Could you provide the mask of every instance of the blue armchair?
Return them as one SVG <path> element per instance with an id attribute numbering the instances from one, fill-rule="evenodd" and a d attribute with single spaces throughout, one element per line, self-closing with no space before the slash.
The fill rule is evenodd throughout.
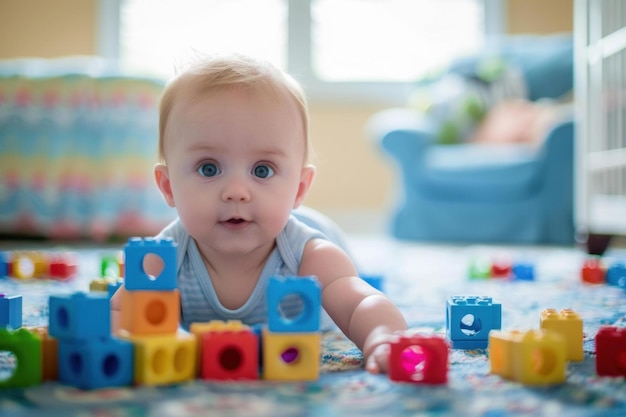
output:
<path id="1" fill-rule="evenodd" d="M 567 245 L 574 242 L 573 210 L 573 174 L 574 122 L 569 116 L 552 125 L 539 145 L 526 143 L 506 144 L 480 144 L 459 139 L 453 144 L 441 140 L 444 121 L 441 116 L 407 107 L 385 110 L 373 116 L 368 125 L 369 133 L 376 143 L 393 161 L 399 176 L 396 205 L 391 221 L 391 235 L 401 239 L 448 242 L 534 244 L 554 244 Z M 485 57 L 498 57 L 521 72 L 527 100 L 534 101 L 544 98 L 557 99 L 571 92 L 573 84 L 573 48 L 571 36 L 520 36 L 499 41 L 481 53 L 455 61 L 445 74 L 471 75 Z M 444 82 L 443 76 L 436 82 Z"/>

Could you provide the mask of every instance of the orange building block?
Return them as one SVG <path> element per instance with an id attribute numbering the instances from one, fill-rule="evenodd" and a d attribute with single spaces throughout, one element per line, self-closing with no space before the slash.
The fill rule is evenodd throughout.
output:
<path id="1" fill-rule="evenodd" d="M 58 340 L 49 336 L 47 327 L 37 327 L 35 328 L 29 328 L 30 332 L 37 334 L 41 339 L 42 363 L 42 381 L 54 381 L 58 380 Z"/>
<path id="2" fill-rule="evenodd" d="M 152 335 L 173 334 L 177 332 L 179 324 L 180 314 L 180 295 L 178 290 L 170 291 L 123 291 L 121 294 L 121 313 L 120 328 L 125 330 L 133 335 Z"/>

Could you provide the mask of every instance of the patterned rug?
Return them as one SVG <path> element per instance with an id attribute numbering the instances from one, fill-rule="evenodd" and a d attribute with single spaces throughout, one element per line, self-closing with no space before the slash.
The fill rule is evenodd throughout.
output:
<path id="1" fill-rule="evenodd" d="M 603 285 L 584 285 L 578 276 L 586 254 L 576 249 L 565 248 L 426 245 L 403 243 L 387 239 L 355 236 L 349 241 L 362 273 L 383 275 L 383 290 L 400 306 L 413 331 L 441 334 L 445 333 L 445 301 L 452 295 L 490 296 L 502 305 L 502 330 L 526 330 L 538 328 L 540 312 L 547 308 L 572 308 L 584 318 L 584 362 L 568 363 L 566 383 L 538 388 L 507 381 L 489 373 L 489 363 L 487 350 L 451 350 L 447 385 L 437 386 L 392 383 L 385 375 L 371 375 L 363 371 L 361 353 L 339 332 L 324 333 L 320 379 L 314 382 L 284 383 L 261 381 L 242 383 L 218 383 L 198 381 L 167 387 L 141 387 L 101 390 L 86 392 L 52 383 L 26 389 L 0 391 L 0 415 L 5 416 L 237 416 L 426 416 L 598 416 L 626 416 L 626 383 L 624 378 L 596 377 L 593 339 L 600 325 L 607 324 L 626 326 L 626 295 L 622 289 Z M 114 248 L 75 248 L 80 257 L 80 276 L 68 283 L 38 281 L 20 282 L 0 279 L 0 293 L 23 295 L 25 325 L 39 325 L 47 320 L 47 294 L 86 290 L 90 280 L 99 273 L 99 258 Z M 468 263 L 477 258 L 499 259 L 503 257 L 531 262 L 535 267 L 536 281 L 468 280 Z M 615 259 L 626 259 L 626 252 L 615 249 L 604 259 L 608 263 Z M 13 249 L 3 243 L 3 249 Z"/>

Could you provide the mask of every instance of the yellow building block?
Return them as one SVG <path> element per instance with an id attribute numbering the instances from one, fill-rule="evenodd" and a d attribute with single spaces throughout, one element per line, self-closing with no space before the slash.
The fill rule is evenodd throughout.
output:
<path id="1" fill-rule="evenodd" d="M 131 335 L 127 332 L 121 332 L 119 336 L 130 341 L 134 344 L 134 384 L 152 386 L 173 384 L 195 379 L 197 364 L 197 344 L 195 336 L 181 331 L 172 335 L 159 335 L 141 336 Z"/>
<path id="2" fill-rule="evenodd" d="M 304 381 L 317 380 L 319 376 L 320 348 L 321 339 L 319 333 L 273 333 L 264 328 L 262 336 L 263 344 L 263 377 L 268 380 L 291 381 Z"/>
<path id="3" fill-rule="evenodd" d="M 527 385 L 547 385 L 565 382 L 566 372 L 566 362 L 567 350 L 565 338 L 560 333 L 548 330 L 532 330 L 527 332 L 513 336 L 513 355 L 510 359 L 513 364 L 513 370 L 514 380 Z"/>
<path id="4" fill-rule="evenodd" d="M 43 253 L 35 251 L 17 251 L 12 254 L 12 272 L 14 277 L 20 279 L 42 278 L 44 276 L 48 274 L 49 265 L 45 256 Z"/>
<path id="5" fill-rule="evenodd" d="M 570 309 L 563 309 L 560 313 L 553 309 L 546 309 L 541 313 L 540 320 L 540 328 L 546 330 L 553 330 L 559 333 L 565 338 L 567 346 L 567 360 L 574 361 L 581 361 L 584 359 L 583 342 L 583 322 L 580 316 L 574 311 Z"/>
<path id="6" fill-rule="evenodd" d="M 498 375 L 506 379 L 513 379 L 514 375 L 513 370 L 513 362 L 514 354 L 513 349 L 516 343 L 518 343 L 521 332 L 516 330 L 509 331 L 491 330 L 489 334 L 489 350 L 490 372 L 493 374 Z"/>

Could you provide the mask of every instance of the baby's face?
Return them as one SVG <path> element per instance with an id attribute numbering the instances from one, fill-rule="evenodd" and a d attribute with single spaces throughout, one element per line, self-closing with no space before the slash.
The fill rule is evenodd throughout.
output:
<path id="1" fill-rule="evenodd" d="M 263 245 L 273 245 L 274 239 L 284 227 L 292 209 L 300 203 L 301 179 L 304 169 L 305 141 L 302 120 L 295 104 L 286 94 L 280 94 L 279 99 L 260 92 L 226 89 L 189 100 L 180 97 L 172 110 L 165 133 L 164 152 L 174 205 L 185 227 L 203 249 L 212 249 L 220 253 L 243 254 Z"/>

